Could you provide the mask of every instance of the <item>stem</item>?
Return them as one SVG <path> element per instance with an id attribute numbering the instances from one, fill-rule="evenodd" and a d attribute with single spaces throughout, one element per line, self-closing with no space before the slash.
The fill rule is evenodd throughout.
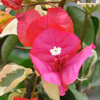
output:
<path id="1" fill-rule="evenodd" d="M 63 10 L 64 5 L 66 1 L 67 0 L 62 0 L 59 4 L 59 5 Z"/>
<path id="2" fill-rule="evenodd" d="M 91 17 L 90 13 L 89 15 L 88 12 L 86 12 L 85 17 L 85 18 L 82 31 L 80 36 L 81 44 L 83 43 L 86 32 L 89 21 Z M 81 91 L 81 86 L 82 82 L 80 81 L 76 83 L 76 88 L 80 93 Z M 82 66 L 79 73 L 79 78 L 81 78 L 83 69 L 84 69 L 83 66 Z M 86 3 L 89 3 L 90 1 L 91 0 L 86 0 Z"/>
<path id="3" fill-rule="evenodd" d="M 28 99 L 31 99 L 31 83 L 27 80 L 23 81 L 25 82 L 25 84 L 27 96 Z"/>
<path id="4" fill-rule="evenodd" d="M 36 87 L 38 78 L 38 76 L 36 76 L 34 86 L 31 98 L 31 100 L 33 99 Z"/>
<path id="5" fill-rule="evenodd" d="M 29 5 L 26 6 L 28 7 L 38 5 L 46 4 L 53 3 L 61 3 L 58 1 L 47 1 L 49 2 L 44 2 L 36 3 Z M 21 5 L 23 6 L 20 7 L 27 7 L 25 6 Z"/>
<path id="6" fill-rule="evenodd" d="M 91 88 L 93 87 L 91 86 L 88 87 L 80 93 L 84 94 L 82 93 L 84 93 Z"/>
<path id="7" fill-rule="evenodd" d="M 31 99 L 31 84 L 33 84 L 33 80 L 35 79 L 35 75 L 36 75 L 34 71 L 32 75 L 27 77 L 24 82 L 25 82 L 25 84 L 27 96 L 28 99 Z"/>
<path id="8" fill-rule="evenodd" d="M 82 44 L 85 36 L 88 24 L 91 17 L 91 15 L 86 12 L 85 19 L 83 27 L 80 38 L 81 42 L 81 44 Z"/>
<path id="9" fill-rule="evenodd" d="M 81 92 L 81 86 L 82 82 L 80 81 L 79 80 L 76 84 L 76 90 L 80 92 Z"/>
<path id="10" fill-rule="evenodd" d="M 31 48 L 29 47 L 23 47 L 15 46 L 15 49 L 19 49 L 26 50 L 31 50 Z"/>

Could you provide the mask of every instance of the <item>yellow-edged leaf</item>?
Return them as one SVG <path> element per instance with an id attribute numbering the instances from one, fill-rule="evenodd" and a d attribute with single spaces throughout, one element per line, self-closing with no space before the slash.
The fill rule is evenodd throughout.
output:
<path id="1" fill-rule="evenodd" d="M 15 17 L 11 15 L 4 11 L 0 11 L 0 25 L 1 25 L 7 21 L 12 18 L 13 18 Z"/>
<path id="2" fill-rule="evenodd" d="M 0 74 L 0 96 L 4 94 L 4 93 L 8 93 L 7 92 L 15 87 L 21 82 L 30 74 L 32 74 L 32 69 L 28 68 L 25 68 L 16 64 L 9 64 L 7 65 L 3 68 L 3 69 Z"/>
<path id="3" fill-rule="evenodd" d="M 18 22 L 16 18 L 14 19 L 8 24 L 0 35 L 0 37 L 3 37 L 7 35 L 13 34 L 17 35 L 17 24 Z"/>
<path id="4" fill-rule="evenodd" d="M 41 80 L 43 87 L 45 91 L 52 100 L 60 100 L 60 96 L 58 95 L 59 93 L 58 85 L 49 83 L 45 81 L 41 78 Z"/>

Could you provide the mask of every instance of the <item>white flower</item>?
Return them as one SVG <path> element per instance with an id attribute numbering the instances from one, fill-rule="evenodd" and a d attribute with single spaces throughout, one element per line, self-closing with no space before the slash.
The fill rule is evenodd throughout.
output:
<path id="1" fill-rule="evenodd" d="M 57 49 L 55 45 L 53 49 L 50 49 L 51 54 L 54 55 L 60 55 L 61 51 L 61 48 L 59 46 Z"/>

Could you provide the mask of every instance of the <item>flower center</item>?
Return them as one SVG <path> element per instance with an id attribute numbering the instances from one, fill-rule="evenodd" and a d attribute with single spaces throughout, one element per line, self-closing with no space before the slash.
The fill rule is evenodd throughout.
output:
<path id="1" fill-rule="evenodd" d="M 57 56 L 55 55 L 60 55 L 61 51 L 61 48 L 59 46 L 58 49 L 55 45 L 53 49 L 50 49 L 51 54 Z"/>
<path id="2" fill-rule="evenodd" d="M 60 71 L 62 67 L 63 67 L 65 63 L 68 58 L 68 55 L 65 55 L 65 59 L 64 57 L 63 61 L 60 61 L 58 55 L 60 55 L 62 49 L 59 47 L 57 48 L 55 45 L 53 49 L 50 49 L 51 54 L 54 55 L 55 55 L 54 61 L 55 63 L 54 69 L 57 71 Z"/>

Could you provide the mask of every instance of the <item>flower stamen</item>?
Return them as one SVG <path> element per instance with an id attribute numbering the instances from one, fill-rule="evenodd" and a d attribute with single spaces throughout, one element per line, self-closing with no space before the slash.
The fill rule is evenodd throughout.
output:
<path id="1" fill-rule="evenodd" d="M 53 49 L 50 49 L 51 54 L 57 56 L 55 55 L 60 55 L 61 51 L 61 48 L 59 46 L 58 49 L 55 45 Z"/>

